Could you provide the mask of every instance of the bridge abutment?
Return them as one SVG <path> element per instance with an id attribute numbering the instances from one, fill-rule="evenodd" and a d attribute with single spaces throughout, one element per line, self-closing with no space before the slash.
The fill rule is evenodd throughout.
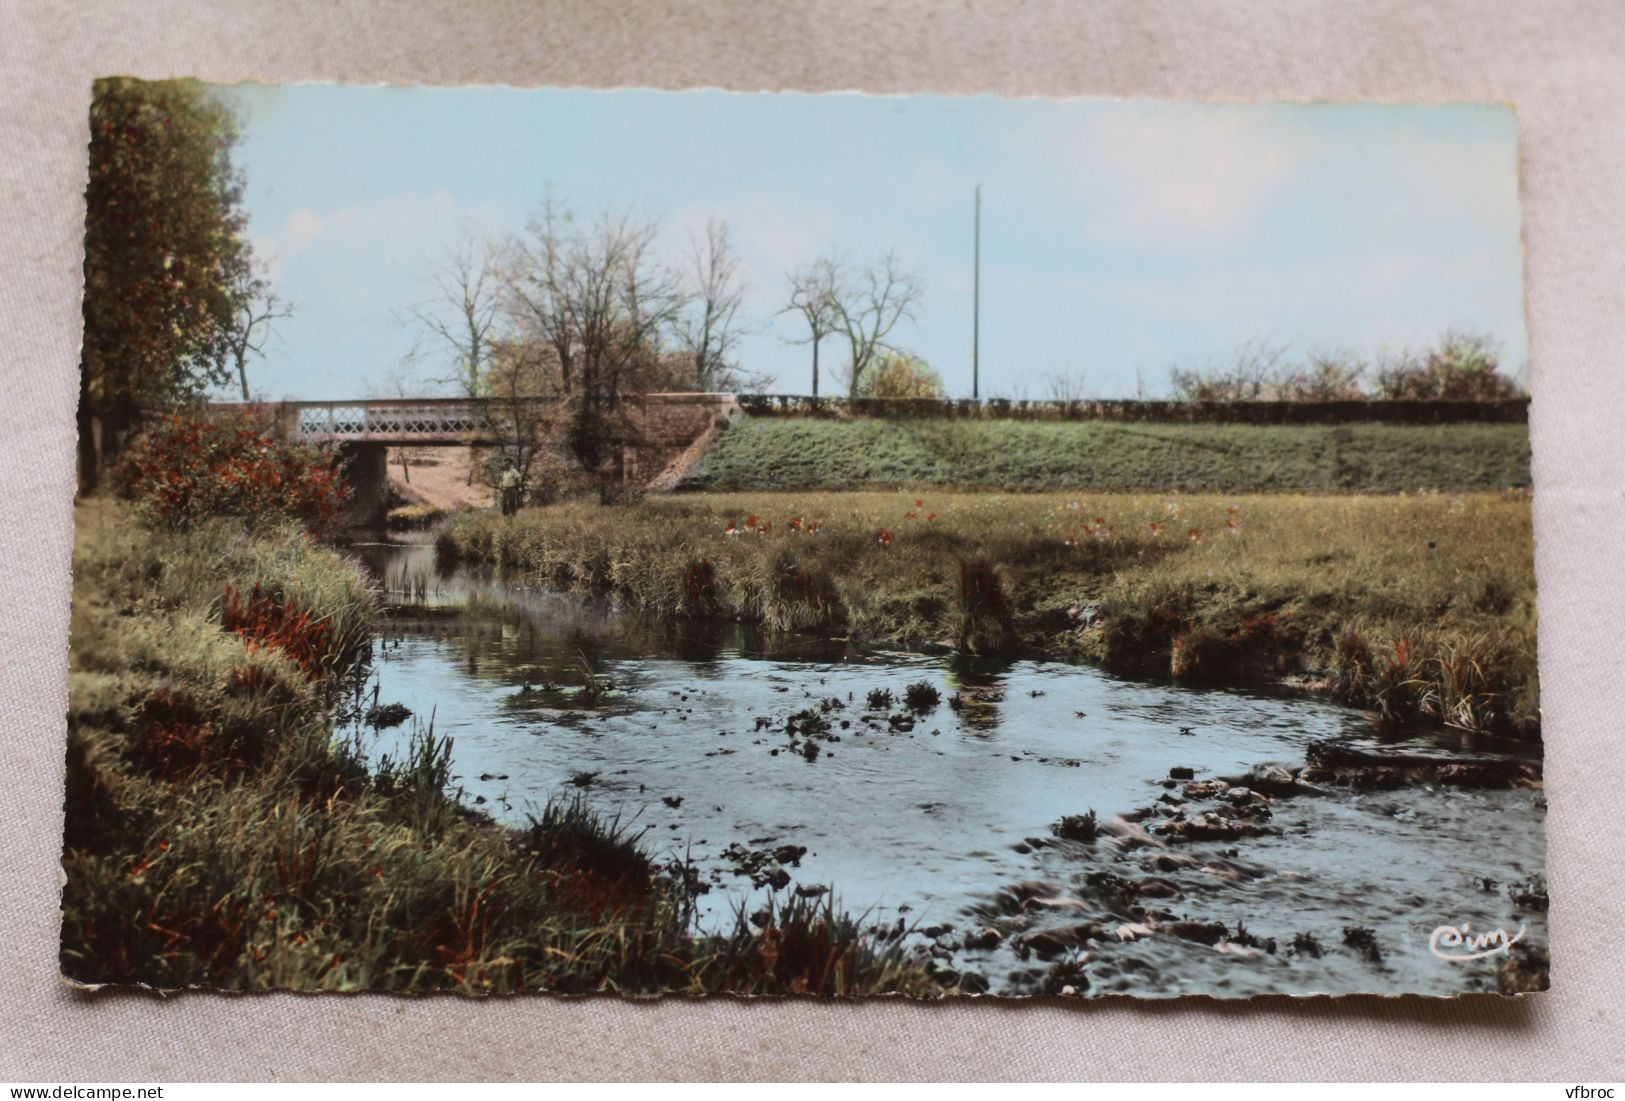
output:
<path id="1" fill-rule="evenodd" d="M 339 449 L 345 480 L 352 490 L 340 520 L 341 527 L 348 529 L 384 529 L 387 518 L 389 489 L 387 468 L 388 444 L 376 442 L 353 441 L 342 444 Z"/>

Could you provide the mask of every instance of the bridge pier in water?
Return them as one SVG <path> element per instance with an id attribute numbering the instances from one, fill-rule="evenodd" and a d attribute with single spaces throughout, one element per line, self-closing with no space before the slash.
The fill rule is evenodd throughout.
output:
<path id="1" fill-rule="evenodd" d="M 369 441 L 349 441 L 340 445 L 339 452 L 346 482 L 352 490 L 340 520 L 340 527 L 352 530 L 383 530 L 387 520 L 389 487 L 387 469 L 388 443 Z"/>

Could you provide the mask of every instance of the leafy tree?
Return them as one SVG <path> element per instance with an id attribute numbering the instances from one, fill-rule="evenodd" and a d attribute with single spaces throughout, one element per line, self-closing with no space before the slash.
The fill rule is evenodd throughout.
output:
<path id="1" fill-rule="evenodd" d="M 489 401 L 488 415 L 499 444 L 488 457 L 487 480 L 494 486 L 509 461 L 515 466 L 527 497 L 547 451 L 546 441 L 557 433 L 559 415 L 559 376 L 553 348 L 545 343 L 500 339 L 494 341 L 490 350 L 490 366 L 485 394 Z"/>
<path id="2" fill-rule="evenodd" d="M 95 426 L 110 440 L 131 426 L 142 409 L 155 403 L 197 398 L 209 386 L 229 383 L 231 358 L 225 349 L 225 336 L 236 329 L 251 257 L 243 236 L 242 179 L 230 157 L 239 129 L 230 109 L 194 81 L 143 82 L 124 77 L 96 81 L 90 115 L 89 181 L 86 192 L 84 327 L 79 412 L 81 489 L 96 485 L 101 449 Z"/>
<path id="3" fill-rule="evenodd" d="M 1270 398 L 1279 379 L 1289 368 L 1287 348 L 1259 341 L 1242 344 L 1229 365 L 1201 370 L 1174 368 L 1171 372 L 1172 389 L 1177 400 L 1226 402 L 1264 400 Z"/>
<path id="4" fill-rule="evenodd" d="M 921 359 L 905 353 L 887 352 L 880 355 L 872 367 L 864 376 L 860 396 L 885 399 L 940 399 L 944 393 L 943 383 L 939 375 Z"/>
<path id="5" fill-rule="evenodd" d="M 1272 397 L 1284 401 L 1327 401 L 1358 400 L 1364 397 L 1361 380 L 1367 370 L 1365 365 L 1350 352 L 1324 352 L 1310 355 L 1305 363 L 1292 370 L 1286 370 L 1275 383 Z"/>
<path id="6" fill-rule="evenodd" d="M 1391 358 L 1378 367 L 1377 390 L 1386 398 L 1476 400 L 1496 400 L 1517 397 L 1520 392 L 1517 385 L 1500 372 L 1498 357 L 1489 338 L 1480 334 L 1449 332 L 1441 339 L 1438 348 L 1422 357 L 1406 354 Z"/>
<path id="7" fill-rule="evenodd" d="M 1229 402 L 1263 400 L 1315 402 L 1366 398 L 1418 400 L 1498 400 L 1519 396 L 1519 387 L 1500 371 L 1495 347 L 1488 337 L 1475 333 L 1447 332 L 1434 350 L 1419 355 L 1413 352 L 1383 353 L 1372 364 L 1347 351 L 1314 353 L 1298 364 L 1289 359 L 1285 348 L 1260 342 L 1242 345 L 1229 365 L 1201 370 L 1173 369 L 1170 375 L 1176 400 Z"/>

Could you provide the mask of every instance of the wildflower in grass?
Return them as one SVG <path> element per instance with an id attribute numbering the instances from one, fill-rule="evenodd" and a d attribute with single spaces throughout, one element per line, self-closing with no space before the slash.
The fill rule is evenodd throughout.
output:
<path id="1" fill-rule="evenodd" d="M 933 512 L 927 513 L 926 520 L 929 522 L 933 522 L 937 519 L 937 514 Z"/>
<path id="2" fill-rule="evenodd" d="M 753 514 L 747 517 L 745 524 L 746 530 L 750 530 L 755 528 L 759 521 L 759 517 Z"/>
<path id="3" fill-rule="evenodd" d="M 1239 513 L 1240 509 L 1239 504 L 1233 502 L 1227 505 L 1226 511 L 1229 515 L 1234 516 Z"/>
<path id="4" fill-rule="evenodd" d="M 1190 528 L 1188 534 L 1190 541 L 1200 544 L 1203 540 L 1203 535 L 1200 529 L 1196 528 Z"/>
<path id="5" fill-rule="evenodd" d="M 1240 527 L 1236 520 L 1232 518 L 1225 521 L 1226 531 L 1227 535 L 1236 536 L 1240 534 Z"/>
<path id="6" fill-rule="evenodd" d="M 734 520 L 729 520 L 724 529 L 724 534 L 728 536 L 736 536 L 740 534 L 740 530 Z"/>
<path id="7" fill-rule="evenodd" d="M 904 518 L 906 520 L 912 520 L 917 519 L 917 513 L 911 510 L 905 513 Z"/>
<path id="8" fill-rule="evenodd" d="M 771 531 L 772 527 L 771 521 L 765 521 L 757 528 L 757 533 L 763 535 L 767 534 Z"/>
<path id="9" fill-rule="evenodd" d="M 1092 518 L 1092 523 L 1097 526 L 1101 526 L 1105 524 L 1105 518 L 1101 516 L 1096 516 Z"/>
<path id="10" fill-rule="evenodd" d="M 1151 522 L 1148 526 L 1148 532 L 1154 538 L 1160 538 L 1164 531 L 1164 525 L 1160 522 Z"/>
<path id="11" fill-rule="evenodd" d="M 802 530 L 802 518 L 798 516 L 790 519 L 788 523 L 789 530 L 798 532 Z"/>
<path id="12" fill-rule="evenodd" d="M 1092 534 L 1097 541 L 1109 541 L 1112 537 L 1112 533 L 1110 529 L 1104 526 L 1100 526 L 1093 529 Z"/>
<path id="13" fill-rule="evenodd" d="M 922 508 L 924 503 L 923 504 L 923 499 L 915 499 L 914 504 L 915 508 Z"/>
<path id="14" fill-rule="evenodd" d="M 875 538 L 878 543 L 883 546 L 891 546 L 894 540 L 894 534 L 884 529 L 876 532 Z"/>
<path id="15" fill-rule="evenodd" d="M 1073 536 L 1069 535 L 1062 541 L 1065 546 L 1075 547 L 1079 545 L 1079 540 Z"/>

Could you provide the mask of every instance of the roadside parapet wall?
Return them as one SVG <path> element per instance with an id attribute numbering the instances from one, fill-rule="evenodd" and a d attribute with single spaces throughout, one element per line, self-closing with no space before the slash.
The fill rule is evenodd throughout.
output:
<path id="1" fill-rule="evenodd" d="M 747 415 L 764 417 L 1004 419 L 1062 421 L 1091 420 L 1190 423 L 1289 424 L 1364 423 L 1427 424 L 1454 423 L 1527 423 L 1529 402 L 1528 397 L 1489 401 L 1441 400 L 1238 401 L 1108 400 L 1054 401 L 838 398 L 753 394 L 738 395 L 738 408 Z"/>

